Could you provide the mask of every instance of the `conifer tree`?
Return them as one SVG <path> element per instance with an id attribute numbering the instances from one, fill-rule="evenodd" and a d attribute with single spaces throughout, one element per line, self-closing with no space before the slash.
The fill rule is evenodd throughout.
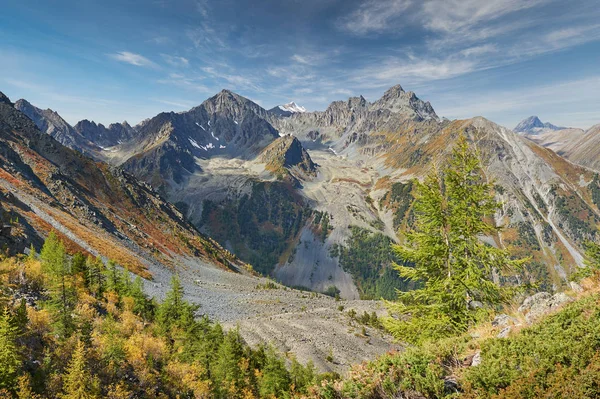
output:
<path id="1" fill-rule="evenodd" d="M 215 382 L 214 386 L 215 390 L 215 397 L 220 398 L 226 398 L 237 397 L 242 390 L 244 376 L 240 364 L 243 357 L 243 347 L 238 330 L 232 330 L 226 334 L 223 341 L 218 350 L 215 362 L 211 363 L 212 369 L 211 375 Z"/>
<path id="2" fill-rule="evenodd" d="M 0 316 L 0 390 L 5 389 L 10 391 L 14 389 L 18 372 L 21 364 L 18 348 L 16 344 L 16 339 L 18 335 L 18 327 L 14 325 L 7 308 L 6 307 Z"/>
<path id="3" fill-rule="evenodd" d="M 26 302 L 24 298 L 21 298 L 19 305 L 19 307 L 15 310 L 15 314 L 13 318 L 13 323 L 17 328 L 20 335 L 24 334 L 26 330 L 28 321 L 27 308 Z"/>
<path id="4" fill-rule="evenodd" d="M 103 269 L 103 261 L 99 258 L 93 258 L 92 256 L 88 256 L 86 262 L 87 275 L 88 287 L 91 293 L 97 298 L 101 297 L 106 287 L 104 274 Z"/>
<path id="5" fill-rule="evenodd" d="M 120 273 L 115 262 L 113 260 L 109 260 L 107 265 L 106 272 L 106 288 L 120 295 L 122 292 L 122 284 L 123 286 L 122 277 L 122 273 Z"/>
<path id="6" fill-rule="evenodd" d="M 398 292 L 398 303 L 388 302 L 388 310 L 395 316 L 385 320 L 386 327 L 399 339 L 417 341 L 455 334 L 463 331 L 476 319 L 480 305 L 489 308 L 508 301 L 512 296 L 514 290 L 494 284 L 491 274 L 520 267 L 524 260 L 511 260 L 507 251 L 490 246 L 482 241 L 481 237 L 495 234 L 500 230 L 492 223 L 494 214 L 500 205 L 494 200 L 493 183 L 486 182 L 477 151 L 470 148 L 466 138 L 461 135 L 455 145 L 448 165 L 440 171 L 435 170 L 421 183 L 417 183 L 417 192 L 414 204 L 415 223 L 413 229 L 406 233 L 405 245 L 395 245 L 394 250 L 409 265 L 394 265 L 401 277 L 414 281 L 421 287 L 409 292 Z"/>
<path id="7" fill-rule="evenodd" d="M 66 256 L 66 252 L 63 244 L 53 232 L 51 232 L 45 242 L 40 253 L 43 268 L 46 272 L 49 278 L 49 285 L 51 297 L 49 303 L 50 307 L 55 313 L 55 324 L 58 334 L 64 337 L 69 335 L 73 327 L 71 313 L 76 301 L 76 294 L 74 289 L 73 282 Z"/>
<path id="8" fill-rule="evenodd" d="M 290 388 L 290 376 L 284 362 L 275 352 L 272 347 L 269 347 L 265 354 L 266 356 L 265 363 L 259 383 L 259 388 L 261 397 L 280 397 L 288 392 Z"/>
<path id="9" fill-rule="evenodd" d="M 88 369 L 86 362 L 86 352 L 85 347 L 82 341 L 78 341 L 70 362 L 63 378 L 63 392 L 62 399 L 94 399 L 98 397 L 98 382 L 93 378 Z"/>
<path id="10" fill-rule="evenodd" d="M 75 275 L 80 274 L 83 278 L 85 287 L 88 287 L 89 282 L 88 279 L 88 273 L 86 259 L 84 255 L 79 252 L 72 256 L 71 263 L 71 273 Z"/>
<path id="11" fill-rule="evenodd" d="M 171 287 L 164 300 L 157 310 L 157 321 L 162 331 L 166 333 L 174 327 L 185 330 L 190 327 L 194 320 L 194 313 L 198 308 L 198 306 L 191 305 L 183 300 L 184 290 L 177 275 L 173 275 L 171 279 Z"/>

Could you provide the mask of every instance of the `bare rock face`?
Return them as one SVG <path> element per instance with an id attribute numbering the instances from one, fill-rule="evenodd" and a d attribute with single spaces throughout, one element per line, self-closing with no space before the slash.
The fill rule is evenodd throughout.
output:
<path id="1" fill-rule="evenodd" d="M 8 97 L 1 92 L 0 93 L 0 103 L 7 104 L 5 105 L 13 106 L 13 104 Z"/>
<path id="2" fill-rule="evenodd" d="M 111 147 L 132 139 L 136 137 L 136 130 L 125 121 L 121 123 L 113 123 L 106 127 L 102 124 L 96 124 L 94 121 L 82 120 L 75 125 L 74 128 L 81 136 L 101 147 Z"/>
<path id="3" fill-rule="evenodd" d="M 563 293 L 559 293 L 552 295 L 546 292 L 541 292 L 525 299 L 522 305 L 518 309 L 519 312 L 524 313 L 527 323 L 531 324 L 543 316 L 557 310 L 565 304 L 574 300 L 570 297 Z"/>
<path id="4" fill-rule="evenodd" d="M 312 160 L 310 156 L 296 137 L 288 135 L 277 139 L 264 150 L 259 157 L 260 161 L 265 163 L 267 169 L 274 173 L 281 174 L 286 170 L 297 178 L 304 179 L 316 176 L 317 167 Z"/>
<path id="5" fill-rule="evenodd" d="M 43 110 L 33 105 L 24 99 L 20 99 L 14 105 L 16 109 L 20 111 L 31 119 L 41 131 L 48 134 L 62 144 L 70 148 L 83 152 L 91 149 L 96 146 L 84 137 L 70 125 L 56 112 L 50 109 Z"/>

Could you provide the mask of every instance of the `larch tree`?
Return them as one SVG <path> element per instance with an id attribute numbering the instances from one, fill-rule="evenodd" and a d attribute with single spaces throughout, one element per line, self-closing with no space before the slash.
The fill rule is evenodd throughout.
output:
<path id="1" fill-rule="evenodd" d="M 0 316 L 0 389 L 13 390 L 16 384 L 18 372 L 20 368 L 21 362 L 16 340 L 20 329 L 15 325 L 7 308 L 6 307 Z"/>
<path id="2" fill-rule="evenodd" d="M 494 198 L 493 183 L 486 181 L 477 150 L 470 147 L 465 136 L 461 135 L 455 144 L 448 164 L 441 170 L 436 169 L 425 178 L 423 182 L 418 182 L 413 206 L 415 221 L 412 230 L 406 233 L 404 244 L 392 246 L 405 264 L 395 266 L 401 277 L 414 281 L 419 288 L 406 292 L 398 292 L 398 301 L 386 303 L 392 316 L 384 320 L 385 326 L 399 339 L 414 342 L 456 334 L 465 331 L 476 319 L 481 310 L 493 308 L 510 300 L 514 293 L 514 289 L 497 285 L 492 279 L 493 273 L 517 269 L 525 260 L 513 260 L 507 251 L 487 244 L 480 238 L 497 234 L 499 228 L 494 223 L 494 215 L 501 205 Z"/>
<path id="3" fill-rule="evenodd" d="M 87 366 L 86 357 L 86 351 L 83 341 L 78 341 L 70 362 L 65 372 L 63 379 L 63 392 L 62 399 L 94 399 L 98 398 L 98 382 L 91 374 Z"/>
<path id="4" fill-rule="evenodd" d="M 49 279 L 49 285 L 51 297 L 49 302 L 50 308 L 55 312 L 55 326 L 60 336 L 65 337 L 69 335 L 73 328 L 73 322 L 71 314 L 76 302 L 76 294 L 64 245 L 58 238 L 54 232 L 51 232 L 46 239 L 40 253 L 43 269 L 46 273 Z"/>

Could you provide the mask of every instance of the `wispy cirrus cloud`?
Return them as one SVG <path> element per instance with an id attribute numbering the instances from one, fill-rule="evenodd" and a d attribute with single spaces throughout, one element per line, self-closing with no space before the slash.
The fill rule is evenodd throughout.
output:
<path id="1" fill-rule="evenodd" d="M 189 65 L 189 61 L 187 58 L 180 56 L 174 56 L 166 54 L 161 54 L 162 59 L 163 58 L 165 62 L 174 67 L 188 67 Z"/>
<path id="2" fill-rule="evenodd" d="M 411 0 L 369 0 L 364 2 L 354 11 L 340 19 L 337 23 L 339 29 L 343 30 L 356 35 L 364 35 L 372 33 L 382 33 L 395 28 L 394 21 L 413 4 Z"/>
<path id="3" fill-rule="evenodd" d="M 126 51 L 121 51 L 113 54 L 109 54 L 108 56 L 118 61 L 126 63 L 131 65 L 150 68 L 159 68 L 158 64 L 155 63 L 149 59 L 139 54 L 134 53 Z"/>

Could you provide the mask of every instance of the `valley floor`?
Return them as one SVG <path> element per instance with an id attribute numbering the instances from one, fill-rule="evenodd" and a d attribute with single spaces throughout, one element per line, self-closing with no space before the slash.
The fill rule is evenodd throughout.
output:
<path id="1" fill-rule="evenodd" d="M 187 301 L 201 305 L 200 312 L 208 315 L 211 319 L 222 322 L 227 328 L 239 328 L 241 334 L 249 344 L 272 343 L 283 353 L 293 352 L 302 364 L 311 359 L 320 370 L 344 373 L 354 364 L 371 359 L 398 347 L 393 342 L 392 337 L 372 327 L 361 325 L 347 314 L 353 310 L 359 315 L 375 312 L 379 315 L 386 313 L 381 301 L 339 300 L 320 294 L 295 290 L 275 283 L 267 279 L 218 269 L 197 259 L 180 259 L 179 276 L 184 287 Z M 145 282 L 145 292 L 160 299 L 168 289 L 172 272 L 155 264 L 149 268 L 154 280 Z"/>

